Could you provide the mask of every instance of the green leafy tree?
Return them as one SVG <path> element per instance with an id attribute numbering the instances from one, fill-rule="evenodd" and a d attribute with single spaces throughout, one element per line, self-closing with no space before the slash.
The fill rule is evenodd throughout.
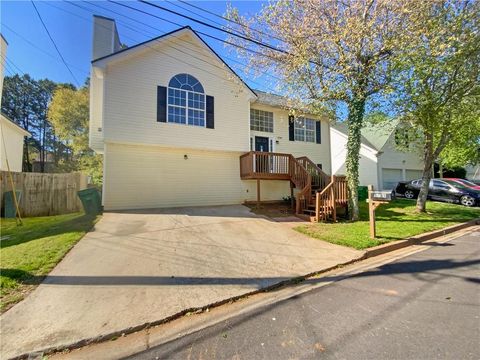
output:
<path id="1" fill-rule="evenodd" d="M 93 182 L 99 184 L 102 180 L 102 157 L 99 155 L 95 155 L 88 145 L 89 133 L 89 92 L 87 86 L 77 90 L 67 87 L 58 87 L 54 94 L 48 110 L 48 117 L 54 129 L 56 136 L 68 146 L 72 151 L 72 157 L 60 166 L 74 170 L 80 170 L 89 174 L 92 178 Z"/>
<path id="2" fill-rule="evenodd" d="M 261 42 L 271 42 L 277 50 L 244 41 L 232 36 L 229 40 L 255 51 L 253 54 L 240 49 L 239 54 L 249 60 L 249 67 L 254 70 L 268 72 L 277 76 L 281 80 L 277 86 L 284 86 L 283 91 L 308 106 L 310 112 L 321 112 L 326 108 L 343 108 L 347 110 L 346 120 L 348 127 L 347 156 L 346 165 L 352 219 L 356 221 L 359 217 L 358 198 L 358 173 L 361 132 L 368 103 L 380 95 L 389 92 L 392 76 L 391 58 L 402 49 L 406 36 L 405 20 L 412 11 L 419 11 L 423 5 L 421 1 L 328 0 L 320 2 L 316 0 L 302 0 L 292 1 L 284 0 L 276 2 L 272 2 L 258 14 L 248 19 L 240 16 L 236 9 L 229 9 L 228 15 L 232 21 L 231 28 L 249 38 Z"/>
<path id="3" fill-rule="evenodd" d="M 410 23 L 411 39 L 401 56 L 396 59 L 400 75 L 397 82 L 399 96 L 398 102 L 404 123 L 417 129 L 422 147 L 424 165 L 422 186 L 417 201 L 417 210 L 425 213 L 429 182 L 432 176 L 434 162 L 440 158 L 444 161 L 454 164 L 453 158 L 462 154 L 466 157 L 475 155 L 475 151 L 478 147 L 479 129 L 478 125 L 480 84 L 480 3 L 467 1 L 441 1 L 425 0 L 425 11 L 413 13 L 409 19 Z"/>
<path id="4" fill-rule="evenodd" d="M 47 108 L 57 84 L 47 79 L 35 80 L 27 74 L 21 76 L 17 74 L 13 76 L 5 78 L 2 97 L 2 112 L 23 128 L 30 132 L 33 137 L 24 140 L 24 148 L 23 171 L 32 171 L 32 160 L 35 156 L 40 165 L 40 171 L 44 172 L 48 153 L 55 153 L 58 144 L 53 133 L 51 125 L 47 118 Z"/>

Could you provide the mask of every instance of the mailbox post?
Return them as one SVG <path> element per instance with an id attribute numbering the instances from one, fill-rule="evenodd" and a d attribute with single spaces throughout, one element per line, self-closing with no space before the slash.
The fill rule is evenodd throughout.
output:
<path id="1" fill-rule="evenodd" d="M 367 201 L 369 204 L 369 216 L 370 232 L 370 236 L 372 239 L 376 237 L 375 212 L 375 209 L 380 205 L 390 202 L 394 197 L 393 192 L 385 191 L 374 191 L 373 185 L 368 185 L 368 197 Z"/>

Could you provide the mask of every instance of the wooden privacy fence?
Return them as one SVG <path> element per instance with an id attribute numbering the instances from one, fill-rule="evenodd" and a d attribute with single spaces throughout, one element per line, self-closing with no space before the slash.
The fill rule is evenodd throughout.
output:
<path id="1" fill-rule="evenodd" d="M 67 173 L 63 174 L 51 173 L 26 173 L 12 172 L 13 181 L 16 190 L 22 192 L 20 203 L 20 211 L 22 217 L 44 216 L 62 214 L 80 211 L 82 210 L 82 205 L 77 195 L 77 191 L 83 189 L 87 188 L 87 175 L 80 173 Z M 12 190 L 9 176 L 7 171 L 0 171 L 2 210 L 4 205 L 4 193 Z"/>

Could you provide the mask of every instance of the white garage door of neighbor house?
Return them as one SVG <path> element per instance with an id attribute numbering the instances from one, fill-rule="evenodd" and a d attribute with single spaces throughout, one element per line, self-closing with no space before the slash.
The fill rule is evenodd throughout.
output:
<path id="1" fill-rule="evenodd" d="M 394 189 L 399 181 L 402 181 L 402 170 L 400 169 L 387 169 L 383 168 L 382 171 L 383 186 L 383 190 L 389 190 Z"/>
<path id="2" fill-rule="evenodd" d="M 406 179 L 404 180 L 408 181 L 417 179 L 421 179 L 423 174 L 423 171 L 421 170 L 408 170 L 407 168 L 406 173 Z"/>

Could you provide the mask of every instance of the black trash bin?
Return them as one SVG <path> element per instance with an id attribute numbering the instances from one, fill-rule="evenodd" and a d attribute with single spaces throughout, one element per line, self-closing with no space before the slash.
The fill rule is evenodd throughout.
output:
<path id="1" fill-rule="evenodd" d="M 101 213 L 102 211 L 100 191 L 95 188 L 88 188 L 83 190 L 78 191 L 77 193 L 82 203 L 84 210 L 87 215 L 96 215 Z"/>

